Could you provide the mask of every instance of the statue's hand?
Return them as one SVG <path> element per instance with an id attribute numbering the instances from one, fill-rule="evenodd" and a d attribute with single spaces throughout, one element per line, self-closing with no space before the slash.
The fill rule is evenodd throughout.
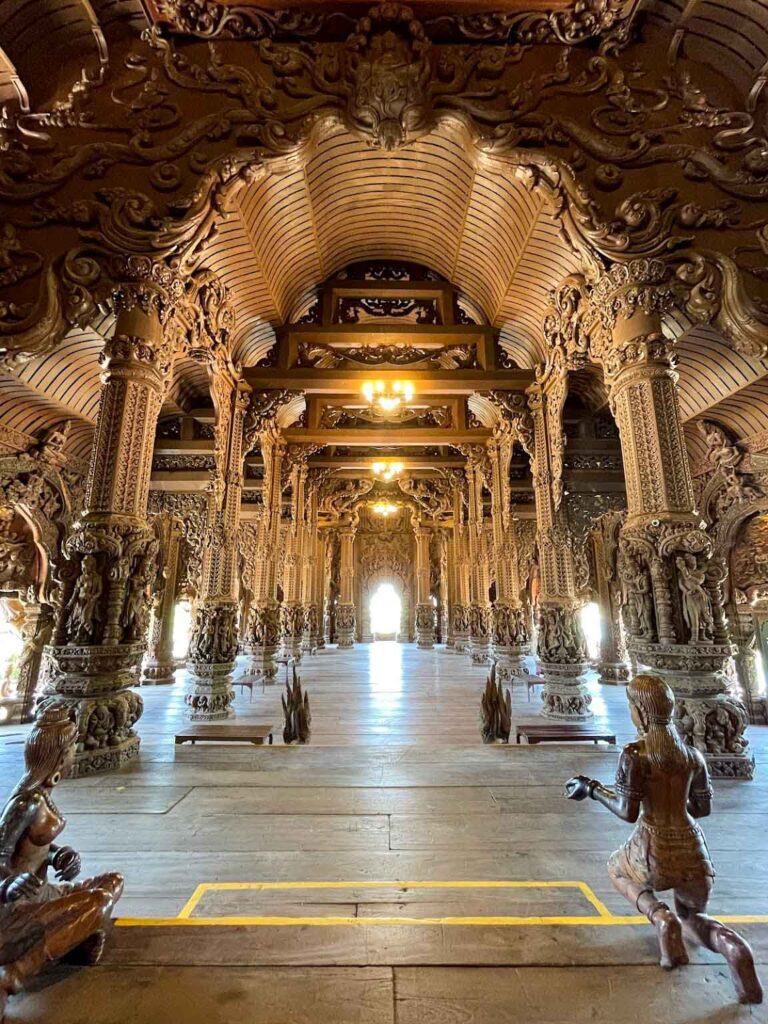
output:
<path id="1" fill-rule="evenodd" d="M 568 799 L 579 801 L 586 799 L 590 794 L 590 785 L 592 780 L 584 776 L 576 776 L 567 781 L 565 785 L 565 794 Z"/>
<path id="2" fill-rule="evenodd" d="M 31 898 L 35 896 L 42 886 L 43 882 L 41 878 L 31 873 L 24 872 L 16 876 L 7 883 L 4 889 L 4 898 L 6 903 L 11 903 L 24 898 Z"/>
<path id="3" fill-rule="evenodd" d="M 56 877 L 61 881 L 72 881 L 78 876 L 81 870 L 81 861 L 80 856 L 76 851 L 69 847 L 61 847 L 55 853 L 51 861 L 51 866 L 56 873 Z"/>

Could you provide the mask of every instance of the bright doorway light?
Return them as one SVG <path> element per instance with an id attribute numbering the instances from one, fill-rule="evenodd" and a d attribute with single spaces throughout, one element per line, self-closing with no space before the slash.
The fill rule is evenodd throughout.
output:
<path id="1" fill-rule="evenodd" d="M 24 642 L 18 628 L 12 624 L 13 615 L 6 600 L 0 600 L 0 693 L 7 691 L 9 695 L 15 693 L 18 680 L 19 659 L 23 650 Z"/>
<path id="2" fill-rule="evenodd" d="M 589 660 L 596 660 L 600 658 L 601 638 L 601 619 L 599 605 L 595 602 L 590 602 L 580 609 L 581 623 L 586 642 Z"/>
<path id="3" fill-rule="evenodd" d="M 381 584 L 371 599 L 370 603 L 371 623 L 371 630 L 374 635 L 395 635 L 400 631 L 401 615 L 401 601 L 392 584 Z"/>
<path id="4" fill-rule="evenodd" d="M 176 604 L 174 615 L 173 634 L 173 659 L 182 659 L 187 657 L 191 627 L 191 605 L 189 601 L 181 601 Z"/>

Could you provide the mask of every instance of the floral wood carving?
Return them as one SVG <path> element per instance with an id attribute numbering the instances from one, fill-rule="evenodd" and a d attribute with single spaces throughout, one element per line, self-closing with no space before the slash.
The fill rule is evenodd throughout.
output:
<path id="1" fill-rule="evenodd" d="M 214 237 L 220 210 L 230 192 L 259 174 L 268 158 L 298 151 L 317 124 L 335 119 L 379 147 L 401 146 L 450 119 L 468 126 L 479 145 L 550 196 L 567 234 L 595 273 L 608 261 L 659 256 L 672 273 L 688 314 L 699 322 L 715 322 L 737 344 L 763 352 L 768 309 L 765 226 L 768 197 L 768 146 L 759 113 L 733 107 L 731 83 L 680 54 L 670 68 L 660 41 L 630 43 L 626 27 L 634 5 L 606 0 L 583 0 L 555 16 L 542 13 L 503 27 L 501 44 L 496 20 L 466 20 L 463 33 L 473 44 L 444 43 L 437 23 L 420 23 L 403 4 L 379 4 L 344 41 L 285 42 L 188 39 L 180 46 L 156 31 L 143 40 L 116 41 L 103 76 L 49 113 L 10 113 L 3 124 L 0 193 L 7 214 L 0 230 L 0 333 L 8 353 L 34 353 L 56 345 L 67 325 L 89 323 L 103 297 L 105 255 L 125 253 L 172 259 L 184 273 L 195 266 Z M 219 32 L 218 17 L 236 15 L 205 0 L 169 0 L 167 11 L 182 10 L 186 26 L 206 38 Z M 577 45 L 597 31 L 627 45 L 621 57 Z M 649 188 L 649 166 L 666 184 Z"/>

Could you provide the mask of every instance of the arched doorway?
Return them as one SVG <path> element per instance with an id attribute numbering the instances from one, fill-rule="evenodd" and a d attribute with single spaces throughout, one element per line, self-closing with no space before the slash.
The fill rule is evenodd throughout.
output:
<path id="1" fill-rule="evenodd" d="M 400 596 L 392 583 L 383 582 L 379 585 L 370 598 L 370 627 L 374 640 L 397 640 L 401 625 L 402 611 L 402 602 Z"/>

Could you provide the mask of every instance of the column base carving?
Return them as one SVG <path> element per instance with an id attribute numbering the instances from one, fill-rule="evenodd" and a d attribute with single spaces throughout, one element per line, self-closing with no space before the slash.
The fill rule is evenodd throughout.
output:
<path id="1" fill-rule="evenodd" d="M 583 675 L 589 667 L 588 663 L 565 664 L 540 662 L 540 675 L 544 680 L 541 715 L 549 719 L 574 722 L 590 720 L 593 716 L 590 706 L 592 699 L 583 681 Z"/>
<path id="2" fill-rule="evenodd" d="M 468 650 L 471 662 L 476 665 L 488 664 L 490 660 L 490 627 L 491 609 L 490 605 L 485 607 L 477 603 L 472 603 L 469 607 L 469 641 Z"/>
<path id="3" fill-rule="evenodd" d="M 530 654 L 530 645 L 498 646 L 494 644 L 491 649 L 490 660 L 495 664 L 497 677 L 504 682 L 517 678 L 523 678 L 530 674 L 523 659 Z"/>
<path id="4" fill-rule="evenodd" d="M 277 676 L 278 668 L 276 657 L 278 653 L 279 631 L 279 607 L 276 601 L 262 601 L 256 603 L 251 610 L 248 635 L 243 646 L 245 652 L 249 659 L 247 671 L 263 680 L 265 685 L 273 684 Z"/>
<path id="5" fill-rule="evenodd" d="M 194 721 L 213 721 L 229 717 L 234 713 L 230 706 L 235 696 L 231 686 L 231 676 L 237 653 L 237 606 L 236 602 L 208 600 L 201 603 L 197 609 L 191 637 L 187 665 L 190 678 L 190 688 L 185 697 L 187 718 Z"/>
<path id="6" fill-rule="evenodd" d="M 202 722 L 222 720 L 234 716 L 234 710 L 231 705 L 236 695 L 231 687 L 231 675 L 235 661 L 218 665 L 198 664 L 188 663 L 187 667 L 190 675 L 190 691 L 185 695 L 186 716 L 189 720 Z"/>
<path id="7" fill-rule="evenodd" d="M 760 697 L 750 699 L 748 710 L 749 723 L 757 725 L 768 725 L 768 697 Z"/>
<path id="8" fill-rule="evenodd" d="M 143 644 L 132 644 L 85 646 L 70 645 L 45 648 L 52 669 L 39 708 L 64 707 L 74 712 L 77 727 L 76 756 L 70 778 L 114 770 L 138 756 L 140 740 L 133 728 L 143 712 L 143 702 L 139 694 L 129 688 L 137 682 L 137 668 L 143 652 Z"/>
<path id="9" fill-rule="evenodd" d="M 495 664 L 498 677 L 503 681 L 527 675 L 523 660 L 530 652 L 530 639 L 524 608 L 498 603 L 493 606 L 492 617 L 493 625 L 490 658 Z"/>
<path id="10" fill-rule="evenodd" d="M 6 725 L 11 724 L 18 724 L 21 720 L 21 711 L 23 702 L 20 697 L 4 697 L 0 699 L 0 724 Z"/>
<path id="11" fill-rule="evenodd" d="M 676 700 L 675 720 L 682 737 L 705 756 L 713 777 L 741 779 L 753 778 L 755 762 L 744 734 L 749 718 L 745 705 L 727 692 L 723 667 L 733 652 L 733 645 L 712 643 L 695 645 L 646 643 L 636 640 L 631 646 L 631 653 L 635 656 L 640 670 L 648 670 L 662 677 L 673 690 Z"/>
<path id="12" fill-rule="evenodd" d="M 336 630 L 337 644 L 338 648 L 348 649 L 354 647 L 355 631 L 355 608 L 354 604 L 340 604 L 337 609 L 336 616 Z"/>
<path id="13" fill-rule="evenodd" d="M 140 681 L 142 686 L 162 685 L 172 684 L 175 680 L 174 674 L 175 668 L 175 660 L 171 657 L 164 659 L 153 659 L 149 660 L 145 658 L 142 668 L 141 679 Z"/>
<path id="14" fill-rule="evenodd" d="M 432 605 L 425 603 L 421 603 L 416 605 L 415 626 L 417 647 L 421 649 L 433 649 L 435 640 L 434 615 Z"/>
<path id="15" fill-rule="evenodd" d="M 302 642 L 304 631 L 305 612 L 302 604 L 295 604 L 283 603 L 280 610 L 280 647 L 277 661 L 288 664 L 300 664 L 302 657 Z"/>
<path id="16" fill-rule="evenodd" d="M 314 653 L 320 646 L 325 646 L 320 635 L 318 610 L 316 605 L 307 605 L 305 609 L 303 630 L 301 642 L 301 652 L 310 654 Z"/>
<path id="17" fill-rule="evenodd" d="M 630 680 L 630 670 L 628 665 L 624 662 L 599 662 L 599 683 L 606 685 L 624 685 Z"/>
<path id="18" fill-rule="evenodd" d="M 461 634 L 456 633 L 453 638 L 452 651 L 457 654 L 465 654 L 468 652 L 469 644 L 469 637 L 467 633 Z"/>

